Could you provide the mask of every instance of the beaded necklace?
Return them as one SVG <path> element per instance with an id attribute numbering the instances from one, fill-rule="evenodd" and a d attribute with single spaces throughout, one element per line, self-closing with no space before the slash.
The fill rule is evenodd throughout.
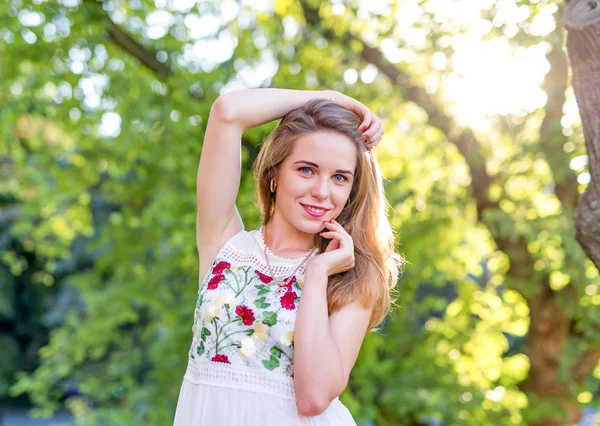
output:
<path id="1" fill-rule="evenodd" d="M 266 227 L 267 226 L 263 227 L 264 231 L 264 236 L 263 240 L 264 244 L 264 255 L 270 275 L 273 279 L 277 287 L 277 293 L 281 294 L 286 292 L 289 279 L 291 279 L 307 260 L 314 252 L 318 248 L 315 246 L 305 254 L 302 261 L 299 264 L 289 276 L 289 277 L 281 281 L 274 274 L 269 261 L 267 243 L 266 245 L 267 233 Z"/>

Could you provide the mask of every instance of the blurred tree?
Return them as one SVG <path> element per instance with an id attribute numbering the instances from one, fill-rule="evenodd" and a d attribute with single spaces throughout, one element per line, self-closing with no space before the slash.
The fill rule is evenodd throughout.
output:
<path id="1" fill-rule="evenodd" d="M 507 176 L 511 165 L 521 161 L 520 155 L 504 159 L 503 169 L 494 174 L 488 172 L 496 154 L 487 149 L 481 135 L 476 134 L 472 129 L 461 126 L 447 113 L 438 96 L 418 84 L 419 78 L 404 67 L 390 62 L 379 48 L 372 47 L 350 23 L 344 31 L 334 31 L 340 27 L 339 18 L 328 23 L 324 13 L 311 6 L 308 1 L 302 1 L 306 21 L 315 28 L 322 28 L 325 40 L 357 45 L 358 54 L 362 60 L 373 65 L 390 80 L 398 95 L 420 107 L 428 116 L 430 125 L 440 130 L 461 154 L 468 168 L 471 179 L 470 191 L 476 208 L 478 221 L 487 228 L 497 248 L 507 256 L 509 264 L 504 276 L 507 288 L 517 291 L 524 298 L 530 310 L 530 325 L 523 349 L 529 359 L 530 371 L 519 387 L 529 395 L 529 409 L 523 412 L 528 423 L 547 426 L 556 425 L 571 425 L 580 418 L 579 393 L 582 389 L 582 382 L 592 371 L 600 358 L 600 347 L 597 334 L 592 331 L 597 323 L 585 321 L 588 314 L 585 292 L 595 294 L 596 286 L 589 283 L 585 276 L 585 259 L 574 245 L 573 217 L 579 196 L 576 176 L 569 167 L 571 156 L 565 156 L 563 147 L 567 141 L 561 125 L 567 80 L 567 64 L 562 48 L 562 30 L 558 27 L 545 38 L 548 45 L 547 60 L 551 67 L 542 85 L 547 97 L 539 130 L 538 146 L 528 148 L 547 164 L 553 183 L 552 198 L 559 202 L 552 219 L 542 220 L 546 212 L 515 208 L 510 180 L 517 176 Z M 563 250 L 558 259 L 548 251 L 539 256 L 539 250 L 533 242 L 541 236 L 541 229 L 551 225 L 560 236 L 556 247 Z M 588 225 L 598 215 L 597 210 L 588 220 Z M 520 199 L 522 208 L 529 201 Z M 513 143 L 520 139 L 517 134 Z M 524 26 L 523 34 L 529 30 Z"/>
<path id="2" fill-rule="evenodd" d="M 39 350 L 39 367 L 31 374 L 20 374 L 11 395 L 28 394 L 40 413 L 51 413 L 63 397 L 81 424 L 169 424 L 185 367 L 196 288 L 195 211 L 195 178 L 203 130 L 210 106 L 221 91 L 244 87 L 334 88 L 362 100 L 386 121 L 386 142 L 378 149 L 399 235 L 399 247 L 411 263 L 400 285 L 400 305 L 382 333 L 368 335 L 343 398 L 358 419 L 382 425 L 571 425 L 599 387 L 598 351 L 600 335 L 598 273 L 576 242 L 574 216 L 579 195 L 587 186 L 584 167 L 571 167 L 586 154 L 578 121 L 569 119 L 570 91 L 557 7 L 549 1 L 489 1 L 446 8 L 434 0 L 381 2 L 278 0 L 272 3 L 146 0 L 11 0 L 0 4 L 0 96 L 4 107 L 0 119 L 0 154 L 5 178 L 0 189 L 0 241 L 1 259 L 19 280 L 4 280 L 12 290 L 26 282 L 56 288 L 57 307 L 48 308 L 42 324 L 51 330 L 48 344 Z M 474 37 L 491 49 L 498 40 L 511 52 L 510 58 L 533 56 L 542 47 L 546 60 L 543 101 L 528 108 L 489 115 L 485 124 L 468 122 L 461 114 L 448 88 L 479 61 L 458 67 L 465 54 L 461 47 Z M 248 229 L 258 224 L 250 165 L 271 124 L 245 133 L 243 143 L 244 170 L 238 205 Z M 508 90 L 518 80 L 487 82 Z"/>

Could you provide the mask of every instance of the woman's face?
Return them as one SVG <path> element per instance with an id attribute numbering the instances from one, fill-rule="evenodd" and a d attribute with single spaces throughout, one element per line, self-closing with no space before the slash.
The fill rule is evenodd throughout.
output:
<path id="1" fill-rule="evenodd" d="M 315 234 L 319 232 L 325 227 L 324 222 L 336 218 L 342 211 L 349 197 L 352 187 L 357 164 L 357 151 L 353 142 L 347 136 L 330 132 L 315 132 L 303 135 L 297 139 L 291 154 L 282 163 L 277 180 L 275 215 L 279 215 L 301 232 Z"/>

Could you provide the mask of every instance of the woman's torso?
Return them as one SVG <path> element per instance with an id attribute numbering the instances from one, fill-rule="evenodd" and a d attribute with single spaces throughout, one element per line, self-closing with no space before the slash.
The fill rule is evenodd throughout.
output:
<path id="1" fill-rule="evenodd" d="M 175 426 L 205 425 L 218 426 L 236 426 L 240 424 L 268 426 L 356 426 L 347 408 L 336 397 L 324 412 L 317 416 L 307 417 L 300 416 L 297 411 L 293 379 L 293 353 L 294 331 L 299 301 L 302 293 L 304 266 L 295 271 L 303 258 L 291 260 L 273 255 L 265 246 L 260 229 L 248 232 L 242 230 L 230 239 L 219 252 L 202 282 L 199 290 L 194 316 L 192 344 L 188 353 L 188 362 L 175 416 Z M 273 279 L 265 260 L 266 249 L 273 274 L 284 283 L 279 287 Z"/>
<path id="2" fill-rule="evenodd" d="M 290 275 L 304 259 L 288 259 L 276 256 L 266 249 L 272 272 L 285 285 L 276 285 L 265 260 L 265 247 L 261 230 L 241 231 L 224 244 L 199 288 L 194 318 L 192 344 L 188 354 L 190 360 L 223 364 L 242 369 L 250 369 L 270 375 L 276 374 L 293 378 L 293 336 L 298 305 L 302 292 L 304 264 L 294 275 Z"/>

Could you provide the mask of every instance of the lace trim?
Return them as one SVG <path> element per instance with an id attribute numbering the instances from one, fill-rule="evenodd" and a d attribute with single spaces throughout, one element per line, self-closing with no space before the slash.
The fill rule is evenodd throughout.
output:
<path id="1" fill-rule="evenodd" d="M 233 265 L 253 265 L 263 273 L 269 274 L 267 265 L 264 256 L 260 230 L 253 230 L 234 237 L 224 245 L 217 257 L 220 259 L 225 259 Z M 291 273 L 302 259 L 295 260 L 274 256 L 270 259 L 273 272 L 277 277 L 286 276 Z M 298 275 L 302 275 L 306 267 L 306 263 L 298 270 Z M 318 249 L 311 255 L 314 256 L 318 254 Z"/>
<path id="2" fill-rule="evenodd" d="M 254 371 L 235 368 L 228 365 L 211 362 L 201 361 L 196 361 L 190 359 L 185 373 L 184 378 L 195 384 L 203 384 L 260 393 L 287 399 L 295 399 L 295 391 L 292 378 L 275 373 L 271 374 L 266 374 Z"/>
<path id="3" fill-rule="evenodd" d="M 257 239 L 260 245 L 261 250 L 264 250 L 266 248 L 268 255 L 272 258 L 278 259 L 283 262 L 288 262 L 288 263 L 296 265 L 303 260 L 310 250 L 305 253 L 304 255 L 297 258 L 287 258 L 276 255 L 271 250 L 266 244 L 264 237 L 264 226 L 262 226 L 256 231 Z"/>

